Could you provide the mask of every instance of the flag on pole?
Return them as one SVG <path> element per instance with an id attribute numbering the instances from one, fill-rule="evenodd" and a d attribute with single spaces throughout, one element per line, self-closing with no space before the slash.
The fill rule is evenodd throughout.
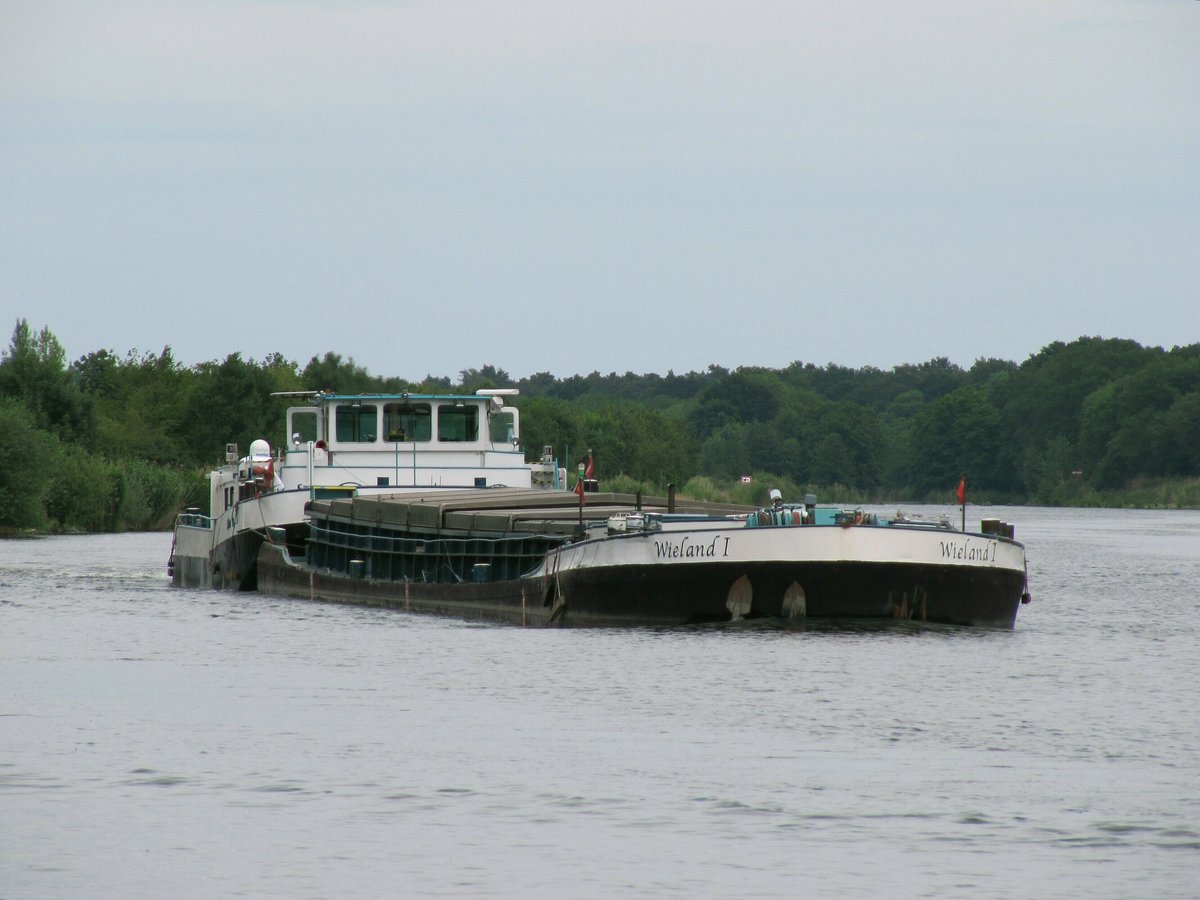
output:
<path id="1" fill-rule="evenodd" d="M 963 474 L 956 489 L 956 495 L 959 505 L 965 505 L 966 489 L 966 476 Z"/>

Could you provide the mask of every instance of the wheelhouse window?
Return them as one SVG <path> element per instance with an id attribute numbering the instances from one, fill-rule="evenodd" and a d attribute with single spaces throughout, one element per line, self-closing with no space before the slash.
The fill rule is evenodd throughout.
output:
<path id="1" fill-rule="evenodd" d="M 298 442 L 302 445 L 310 441 L 316 441 L 318 437 L 318 419 L 316 410 L 298 410 L 291 413 L 289 441 Z"/>
<path id="2" fill-rule="evenodd" d="M 479 432 L 479 409 L 477 405 L 457 404 L 441 404 L 438 408 L 438 440 L 444 442 L 473 442 L 478 440 Z"/>
<path id="3" fill-rule="evenodd" d="M 378 408 L 372 404 L 354 404 L 352 405 L 341 405 L 336 408 L 336 435 L 338 442 L 345 443 L 361 442 L 365 443 L 374 442 L 377 437 L 377 418 Z"/>
<path id="4" fill-rule="evenodd" d="M 388 403 L 384 405 L 384 430 L 385 440 L 391 442 L 427 442 L 431 440 L 432 432 L 432 409 L 428 403 L 404 403 Z"/>
<path id="5" fill-rule="evenodd" d="M 516 437 L 516 428 L 513 414 L 509 412 L 499 412 L 489 418 L 489 434 L 491 442 L 508 444 L 512 443 Z"/>

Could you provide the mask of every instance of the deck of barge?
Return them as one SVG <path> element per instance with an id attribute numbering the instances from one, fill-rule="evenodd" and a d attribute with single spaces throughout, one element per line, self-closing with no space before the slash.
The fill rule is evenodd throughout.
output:
<path id="1" fill-rule="evenodd" d="M 417 493 L 411 491 L 346 498 L 314 500 L 309 505 L 311 517 L 380 527 L 390 531 L 403 531 L 416 535 L 454 536 L 536 534 L 569 537 L 577 530 L 581 515 L 578 496 L 571 492 L 504 488 L 487 489 L 439 490 Z M 630 494 L 593 492 L 586 494 L 581 516 L 585 522 L 602 522 L 614 515 L 634 512 L 724 515 L 748 513 L 749 507 Z"/>
<path id="2" fill-rule="evenodd" d="M 381 581 L 439 583 L 502 581 L 520 578 L 536 567 L 550 550 L 582 535 L 579 496 L 569 492 L 504 488 L 437 490 L 314 500 L 309 505 L 310 526 L 305 556 L 310 567 Z M 626 494 L 587 492 L 582 513 L 583 524 L 607 522 L 611 516 L 636 512 L 720 515 L 746 513 L 743 507 Z"/>

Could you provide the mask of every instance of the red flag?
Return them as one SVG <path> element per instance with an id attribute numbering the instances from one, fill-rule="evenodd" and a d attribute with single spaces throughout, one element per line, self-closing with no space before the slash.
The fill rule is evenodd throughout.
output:
<path id="1" fill-rule="evenodd" d="M 585 479 L 591 479 L 594 472 L 594 463 L 590 450 L 585 473 Z"/>
<path id="2" fill-rule="evenodd" d="M 966 480 L 965 475 L 963 475 L 956 489 L 956 494 L 958 502 L 961 505 L 965 504 L 966 490 Z"/>

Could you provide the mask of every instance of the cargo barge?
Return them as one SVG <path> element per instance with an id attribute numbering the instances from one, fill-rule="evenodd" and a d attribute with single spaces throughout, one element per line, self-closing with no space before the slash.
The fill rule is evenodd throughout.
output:
<path id="1" fill-rule="evenodd" d="M 525 461 L 513 388 L 459 395 L 298 393 L 279 395 L 300 401 L 286 411 L 287 442 L 276 450 L 264 439 L 254 440 L 246 457 L 229 444 L 224 465 L 210 473 L 209 511 L 187 509 L 178 516 L 168 570 L 177 587 L 237 589 L 532 625 L 676 625 L 749 619 L 896 619 L 1012 629 L 1020 603 L 1028 598 L 1024 548 L 1006 523 L 986 520 L 974 534 L 958 530 L 944 516 L 931 519 L 818 506 L 814 498 L 788 505 L 775 495 L 769 508 L 758 509 L 604 493 L 586 471 L 573 491 L 549 446 L 534 463 Z"/>
<path id="2" fill-rule="evenodd" d="M 957 530 L 945 517 L 886 516 L 855 510 L 780 502 L 759 511 L 685 506 L 666 500 L 611 494 L 588 494 L 586 507 L 570 494 L 499 490 L 495 491 L 314 500 L 309 507 L 310 532 L 303 557 L 295 557 L 278 531 L 262 546 L 257 564 L 259 589 L 267 593 L 529 625 L 588 626 L 679 625 L 752 619 L 905 620 L 1012 629 L 1020 604 L 1029 600 L 1024 549 L 1006 523 L 988 519 L 975 534 Z"/>

